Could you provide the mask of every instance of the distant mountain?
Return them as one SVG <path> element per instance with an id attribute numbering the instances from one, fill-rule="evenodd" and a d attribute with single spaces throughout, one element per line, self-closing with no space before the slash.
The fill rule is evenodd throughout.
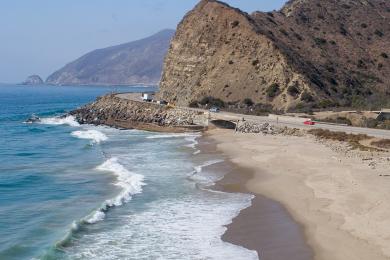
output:
<path id="1" fill-rule="evenodd" d="M 44 82 L 40 76 L 36 75 L 32 75 L 28 77 L 22 84 L 23 85 L 40 85 L 44 84 Z"/>
<path id="2" fill-rule="evenodd" d="M 70 63 L 61 69 L 49 76 L 46 81 L 47 84 L 62 85 L 157 85 L 160 80 L 163 62 L 166 54 L 169 47 L 170 41 L 174 34 L 174 30 L 164 30 L 150 37 L 136 41 L 93 51 Z"/>
<path id="3" fill-rule="evenodd" d="M 259 12 L 248 14 L 219 1 L 213 0 L 202 0 L 192 11 L 188 13 L 178 27 L 165 61 L 159 97 L 179 105 L 195 104 L 206 96 L 220 99 L 227 104 L 237 104 L 254 103 L 260 107 L 266 105 L 278 110 L 298 110 L 336 107 L 377 108 L 390 104 L 390 1 L 382 0 L 291 0 L 281 10 L 267 13 Z"/>

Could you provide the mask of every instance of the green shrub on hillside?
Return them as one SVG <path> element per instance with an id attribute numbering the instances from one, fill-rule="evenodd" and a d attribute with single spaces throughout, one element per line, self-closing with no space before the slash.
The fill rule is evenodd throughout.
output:
<path id="1" fill-rule="evenodd" d="M 287 91 L 289 95 L 295 97 L 299 96 L 300 92 L 299 88 L 297 86 L 293 85 L 292 85 L 288 87 Z"/>
<path id="2" fill-rule="evenodd" d="M 268 97 L 271 98 L 275 97 L 280 92 L 280 88 L 279 84 L 275 83 L 274 83 L 270 86 L 269 86 L 266 92 Z"/>
<path id="3" fill-rule="evenodd" d="M 309 102 L 313 102 L 314 100 L 313 96 L 309 93 L 306 91 L 302 93 L 301 98 L 302 101 L 309 103 Z"/>
<path id="4" fill-rule="evenodd" d="M 210 97 L 212 96 L 206 96 L 208 97 L 204 97 L 199 103 L 200 105 L 208 107 L 213 107 L 213 106 L 221 108 L 224 108 L 225 106 L 225 102 L 222 100 L 218 98 Z"/>
<path id="5" fill-rule="evenodd" d="M 247 98 L 243 100 L 243 103 L 248 107 L 250 107 L 254 105 L 254 102 L 249 98 Z"/>
<path id="6" fill-rule="evenodd" d="M 198 108 L 199 106 L 199 105 L 198 101 L 192 101 L 189 105 L 189 107 L 194 108 Z"/>
<path id="7" fill-rule="evenodd" d="M 327 42 L 327 40 L 323 38 L 314 38 L 315 43 L 319 46 L 321 45 L 325 45 Z"/>
<path id="8" fill-rule="evenodd" d="M 375 33 L 377 36 L 382 37 L 384 36 L 384 33 L 382 31 L 378 30 L 376 30 Z"/>
<path id="9" fill-rule="evenodd" d="M 322 100 L 316 105 L 320 108 L 326 108 L 335 107 L 336 105 L 333 101 L 329 100 L 325 99 L 327 100 Z"/>

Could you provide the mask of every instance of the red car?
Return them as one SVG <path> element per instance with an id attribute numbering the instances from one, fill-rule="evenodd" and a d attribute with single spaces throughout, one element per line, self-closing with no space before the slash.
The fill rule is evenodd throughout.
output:
<path id="1" fill-rule="evenodd" d="M 305 121 L 304 124 L 307 125 L 315 125 L 315 122 L 308 120 L 309 121 Z"/>

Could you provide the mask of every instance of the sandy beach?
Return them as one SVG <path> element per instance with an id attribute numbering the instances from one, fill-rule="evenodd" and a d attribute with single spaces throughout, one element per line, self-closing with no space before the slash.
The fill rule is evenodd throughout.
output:
<path id="1" fill-rule="evenodd" d="M 390 259 L 390 177 L 384 177 L 390 173 L 389 154 L 380 153 L 349 151 L 340 146 L 321 143 L 311 136 L 298 137 L 292 136 L 267 136 L 252 134 L 242 134 L 227 130 L 213 130 L 206 133 L 206 138 L 210 138 L 216 142 L 216 149 L 224 154 L 233 164 L 230 172 L 221 184 L 229 191 L 247 191 L 257 195 L 253 202 L 253 206 L 241 212 L 229 227 L 224 237 L 226 241 L 241 245 L 259 252 L 261 259 L 319 259 L 323 260 L 368 259 Z M 288 247 L 297 255 L 272 254 Z M 296 240 L 289 244 L 284 244 L 291 239 Z M 240 188 L 240 183 L 244 184 L 244 188 Z"/>

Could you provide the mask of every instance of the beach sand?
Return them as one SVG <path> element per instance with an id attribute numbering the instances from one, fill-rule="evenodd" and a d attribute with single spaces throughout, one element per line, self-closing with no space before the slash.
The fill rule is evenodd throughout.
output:
<path id="1" fill-rule="evenodd" d="M 223 238 L 226 241 L 244 246 L 258 251 L 262 260 L 295 259 L 353 260 L 390 259 L 390 178 L 382 176 L 390 173 L 388 164 L 373 167 L 359 157 L 351 157 L 335 151 L 329 147 L 316 141 L 313 137 L 267 136 L 252 134 L 241 134 L 226 130 L 212 130 L 205 135 L 216 142 L 216 149 L 224 154 L 233 164 L 229 173 L 219 184 L 229 191 L 247 191 L 258 195 L 250 208 L 242 211 L 229 227 Z"/>
<path id="2" fill-rule="evenodd" d="M 280 260 L 284 259 L 295 260 L 308 260 L 313 259 L 313 252 L 306 242 L 302 227 L 294 221 L 292 217 L 281 204 L 258 194 L 253 194 L 246 187 L 246 183 L 255 175 L 252 170 L 246 169 L 226 160 L 226 161 L 206 167 L 207 171 L 209 171 L 224 177 L 211 188 L 225 192 L 240 193 L 249 193 L 255 195 L 252 201 L 252 206 L 241 211 L 238 217 L 234 219 L 232 224 L 227 226 L 227 230 L 222 238 L 224 241 L 250 249 L 258 252 L 260 259 L 269 259 Z M 210 154 L 216 153 L 216 142 L 207 138 L 206 142 L 200 141 L 199 147 L 203 153 Z"/>

